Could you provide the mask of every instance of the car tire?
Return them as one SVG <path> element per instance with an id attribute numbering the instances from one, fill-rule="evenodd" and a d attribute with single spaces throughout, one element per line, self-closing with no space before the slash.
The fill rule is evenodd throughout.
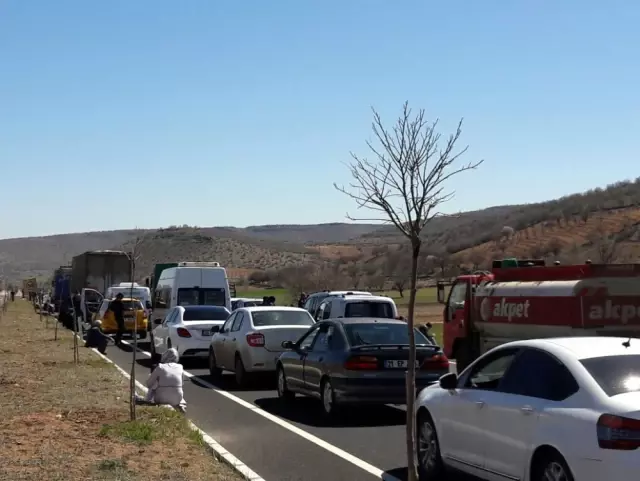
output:
<path id="1" fill-rule="evenodd" d="M 211 377 L 215 380 L 220 379 L 222 374 L 222 369 L 218 367 L 216 357 L 214 351 L 210 347 L 209 351 L 209 355 L 208 360 L 209 370 Z"/>
<path id="2" fill-rule="evenodd" d="M 139 335 L 139 339 L 141 340 L 145 340 L 147 337 L 147 332 L 145 331 L 138 331 Z"/>
<path id="3" fill-rule="evenodd" d="M 283 366 L 278 366 L 277 373 L 277 392 L 278 396 L 281 400 L 289 402 L 295 399 L 295 393 L 289 390 L 287 386 L 287 382 L 286 377 Z"/>
<path id="4" fill-rule="evenodd" d="M 247 387 L 248 383 L 248 374 L 245 369 L 244 365 L 241 358 L 239 354 L 236 354 L 235 359 L 234 367 L 235 371 L 235 380 L 237 385 L 242 388 Z"/>
<path id="5" fill-rule="evenodd" d="M 150 337 L 150 350 L 151 358 L 154 359 L 157 357 L 157 354 L 154 339 L 152 334 Z"/>
<path id="6" fill-rule="evenodd" d="M 542 456 L 533 464 L 531 480 L 534 481 L 545 481 L 549 479 L 553 479 L 559 481 L 574 481 L 574 478 L 569 467 L 563 457 L 558 453 L 554 451 L 550 451 Z"/>
<path id="7" fill-rule="evenodd" d="M 327 417 L 331 417 L 337 415 L 340 409 L 338 404 L 336 401 L 335 393 L 332 386 L 331 382 L 328 378 L 323 380 L 321 384 L 321 401 L 323 412 Z"/>
<path id="8" fill-rule="evenodd" d="M 419 416 L 417 424 L 417 437 L 416 441 L 417 447 L 418 472 L 420 481 L 438 481 L 442 479 L 444 472 L 444 465 L 441 456 L 439 442 L 435 425 L 432 418 L 427 412 L 422 412 Z"/>

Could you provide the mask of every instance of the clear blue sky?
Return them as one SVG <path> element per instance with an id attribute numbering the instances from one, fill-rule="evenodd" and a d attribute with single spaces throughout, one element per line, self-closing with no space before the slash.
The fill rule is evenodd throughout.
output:
<path id="1" fill-rule="evenodd" d="M 373 105 L 391 122 L 406 99 L 440 120 L 447 133 L 461 116 L 465 118 L 463 141 L 471 146 L 466 160 L 487 159 L 481 170 L 462 176 L 449 185 L 458 192 L 448 211 L 468 210 L 499 204 L 539 201 L 640 175 L 637 160 L 640 120 L 639 81 L 640 3 L 631 1 L 549 0 L 535 1 L 245 0 L 109 0 L 3 0 L 0 5 L 0 187 L 6 208 L 0 211 L 0 238 L 93 230 L 190 224 L 203 226 L 344 221 L 346 211 L 354 212 L 354 203 L 334 190 L 331 183 L 348 181 L 349 150 L 365 155 Z"/>

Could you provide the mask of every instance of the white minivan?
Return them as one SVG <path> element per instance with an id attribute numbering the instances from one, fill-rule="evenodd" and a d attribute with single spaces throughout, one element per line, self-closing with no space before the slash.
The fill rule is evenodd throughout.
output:
<path id="1" fill-rule="evenodd" d="M 153 294 L 153 325 L 161 324 L 164 320 L 167 312 L 174 307 L 179 306 L 206 305 L 221 306 L 231 310 L 231 295 L 226 270 L 217 262 L 179 262 L 177 267 L 167 268 L 163 270 L 158 281 Z"/>

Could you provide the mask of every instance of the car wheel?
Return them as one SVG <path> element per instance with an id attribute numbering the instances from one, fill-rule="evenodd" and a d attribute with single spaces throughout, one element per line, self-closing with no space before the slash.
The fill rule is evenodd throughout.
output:
<path id="1" fill-rule="evenodd" d="M 559 453 L 551 452 L 543 456 L 535 464 L 533 468 L 532 481 L 574 481 L 574 478 L 566 462 Z"/>
<path id="2" fill-rule="evenodd" d="M 321 385 L 321 398 L 322 406 L 324 414 L 328 416 L 332 416 L 336 414 L 339 410 L 339 406 L 336 402 L 335 395 L 330 379 L 325 379 Z"/>
<path id="3" fill-rule="evenodd" d="M 235 365 L 234 364 L 235 372 L 235 378 L 236 384 L 240 387 L 246 387 L 248 383 L 248 376 L 241 358 L 239 354 L 236 354 Z"/>
<path id="4" fill-rule="evenodd" d="M 417 452 L 419 476 L 420 481 L 425 481 L 440 480 L 444 470 L 436 429 L 431 416 L 425 412 L 420 415 L 418 420 L 417 435 Z"/>
<path id="5" fill-rule="evenodd" d="M 295 393 L 289 390 L 287 386 L 287 381 L 283 366 L 279 366 L 277 372 L 277 389 L 278 397 L 285 401 L 292 401 L 295 397 Z"/>
<path id="6" fill-rule="evenodd" d="M 147 337 L 147 332 L 145 331 L 138 331 L 139 335 L 139 339 L 142 340 L 146 339 Z"/>
<path id="7" fill-rule="evenodd" d="M 217 365 L 217 360 L 214 352 L 212 348 L 209 351 L 208 363 L 209 361 L 209 369 L 211 377 L 215 379 L 219 379 L 221 377 L 222 371 Z"/>

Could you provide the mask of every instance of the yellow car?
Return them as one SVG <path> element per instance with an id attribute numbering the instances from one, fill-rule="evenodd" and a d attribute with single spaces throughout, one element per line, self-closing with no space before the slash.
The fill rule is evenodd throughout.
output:
<path id="1" fill-rule="evenodd" d="M 123 298 L 122 301 L 124 305 L 125 334 L 133 334 L 134 330 L 134 325 L 140 339 L 145 339 L 147 335 L 148 320 L 145 309 L 141 301 L 137 299 L 127 298 Z M 102 321 L 102 329 L 105 334 L 113 334 L 117 333 L 117 324 L 113 312 L 108 310 L 109 305 L 113 299 L 104 299 L 100 308 L 93 319 Z"/>

